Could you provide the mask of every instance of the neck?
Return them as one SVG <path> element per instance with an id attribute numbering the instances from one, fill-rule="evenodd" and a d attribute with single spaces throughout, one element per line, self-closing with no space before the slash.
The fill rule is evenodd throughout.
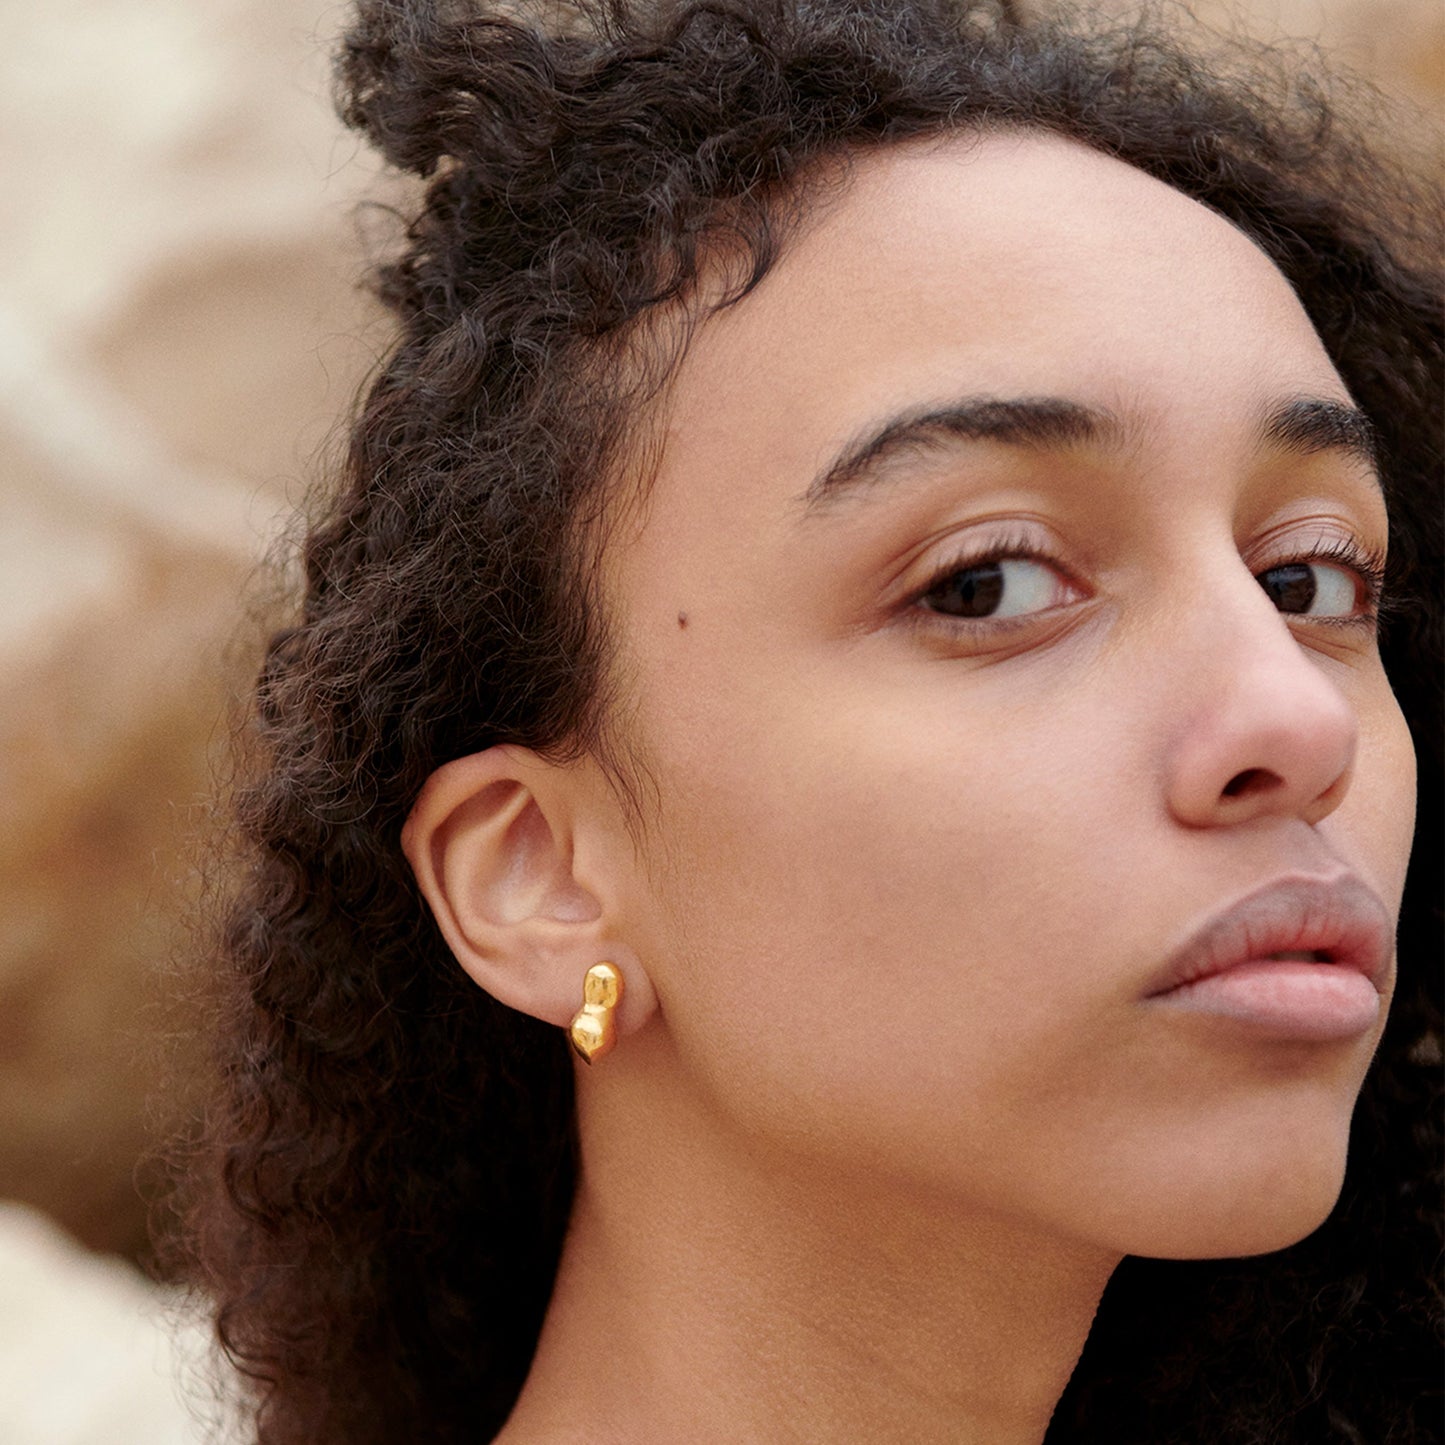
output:
<path id="1" fill-rule="evenodd" d="M 911 1445 L 1038 1445 L 1081 1349 L 1115 1259 L 935 1197 L 881 1186 L 876 1176 L 775 1158 L 693 1114 L 676 1091 L 667 1106 L 583 1096 L 584 1170 L 555 1290 L 532 1373 L 499 1445 L 660 1445 L 684 1439 L 703 1445 L 797 1445 L 907 1442 Z"/>

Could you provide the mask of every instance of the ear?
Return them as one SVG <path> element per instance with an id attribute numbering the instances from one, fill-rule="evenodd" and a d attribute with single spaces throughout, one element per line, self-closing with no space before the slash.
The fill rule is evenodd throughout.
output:
<path id="1" fill-rule="evenodd" d="M 577 828 L 593 826 L 598 794 L 577 769 L 550 763 L 525 748 L 503 745 L 444 764 L 429 777 L 402 830 L 402 847 L 442 933 L 461 966 L 486 991 L 509 1006 L 564 1028 L 581 1005 L 586 969 L 601 960 L 616 963 L 625 981 L 617 1022 L 621 1035 L 635 1030 L 656 1010 L 656 996 L 639 959 L 618 936 L 618 920 L 603 879 L 580 880 L 575 870 Z"/>

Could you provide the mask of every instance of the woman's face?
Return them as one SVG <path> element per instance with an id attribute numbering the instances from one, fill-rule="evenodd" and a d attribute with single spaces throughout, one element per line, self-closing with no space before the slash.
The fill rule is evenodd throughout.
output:
<path id="1" fill-rule="evenodd" d="M 623 924 L 658 993 L 666 1042 L 700 1095 L 760 1151 L 918 1190 L 1122 1252 L 1179 1257 L 1279 1248 L 1316 1226 L 1338 1192 L 1352 1104 L 1385 1018 L 1393 927 L 1412 829 L 1413 753 L 1375 648 L 1364 569 L 1385 546 L 1386 514 L 1342 383 L 1290 288 L 1256 246 L 1214 213 L 1126 165 L 1057 138 L 1016 133 L 871 153 L 754 295 L 703 324 L 671 391 L 659 472 L 633 525 L 615 539 L 607 585 L 621 635 L 622 718 L 656 793 Z M 1243 899 L 1206 946 L 1209 967 L 1296 949 L 1308 958 L 1239 970 L 1226 986 L 1156 997 L 1182 950 Z"/>

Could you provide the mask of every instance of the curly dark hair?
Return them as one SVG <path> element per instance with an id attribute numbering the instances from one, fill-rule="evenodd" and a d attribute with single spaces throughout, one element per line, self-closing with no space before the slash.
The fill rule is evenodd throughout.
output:
<path id="1" fill-rule="evenodd" d="M 1343 379 L 1375 425 L 1391 520 L 1390 620 L 1382 647 L 1420 755 L 1420 831 L 1403 910 L 1399 992 L 1355 1116 L 1344 1195 L 1328 1223 L 1294 1248 L 1247 1261 L 1123 1262 L 1046 1438 L 1062 1442 L 1409 1445 L 1439 1438 L 1440 1082 L 1441 673 L 1440 324 L 1433 196 L 1361 140 L 1359 90 L 1347 105 L 1293 53 L 1180 38 L 1173 20 L 1026 19 L 1009 3 L 956 0 L 360 0 L 338 58 L 341 112 L 395 166 L 428 180 L 420 211 L 376 279 L 400 333 L 358 411 L 344 468 L 304 544 L 305 598 L 270 643 L 255 695 L 223 939 L 206 960 L 216 991 L 214 1084 L 181 1187 L 189 1277 L 216 1300 L 222 1345 L 250 1379 L 264 1445 L 478 1441 L 500 1429 L 525 1379 L 552 1284 L 576 1179 L 571 1066 L 563 1033 L 504 1007 L 468 981 L 440 937 L 400 850 L 399 831 L 426 778 L 440 763 L 508 741 L 560 758 L 591 750 L 629 776 L 608 732 L 607 631 L 593 576 L 612 494 L 635 452 L 636 424 L 685 345 L 658 346 L 660 308 L 693 300 L 708 257 L 733 258 L 725 305 L 748 293 L 784 249 L 821 158 L 958 128 L 1030 127 L 1065 135 L 1133 165 L 1223 214 L 1267 252 L 1295 288 Z"/>

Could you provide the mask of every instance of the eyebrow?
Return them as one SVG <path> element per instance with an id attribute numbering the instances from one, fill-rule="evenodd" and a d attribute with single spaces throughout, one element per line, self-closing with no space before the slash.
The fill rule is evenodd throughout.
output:
<path id="1" fill-rule="evenodd" d="M 859 441 L 850 443 L 818 473 L 800 500 L 809 511 L 879 479 L 887 461 L 905 451 L 956 441 L 988 441 L 1023 449 L 1061 451 L 1085 445 L 1120 450 L 1133 429 L 1108 410 L 1054 397 L 1004 399 L 979 397 L 896 414 Z M 1374 430 L 1366 415 L 1348 404 L 1322 398 L 1295 397 L 1268 410 L 1257 431 L 1258 447 L 1303 456 L 1336 451 L 1375 470 L 1377 459 Z"/>
<path id="2" fill-rule="evenodd" d="M 1289 453 L 1305 456 L 1326 452 L 1338 452 L 1377 471 L 1379 458 L 1375 430 L 1368 417 L 1358 409 L 1336 401 L 1301 396 L 1284 403 L 1269 414 L 1261 428 L 1259 440 L 1265 446 Z"/>

